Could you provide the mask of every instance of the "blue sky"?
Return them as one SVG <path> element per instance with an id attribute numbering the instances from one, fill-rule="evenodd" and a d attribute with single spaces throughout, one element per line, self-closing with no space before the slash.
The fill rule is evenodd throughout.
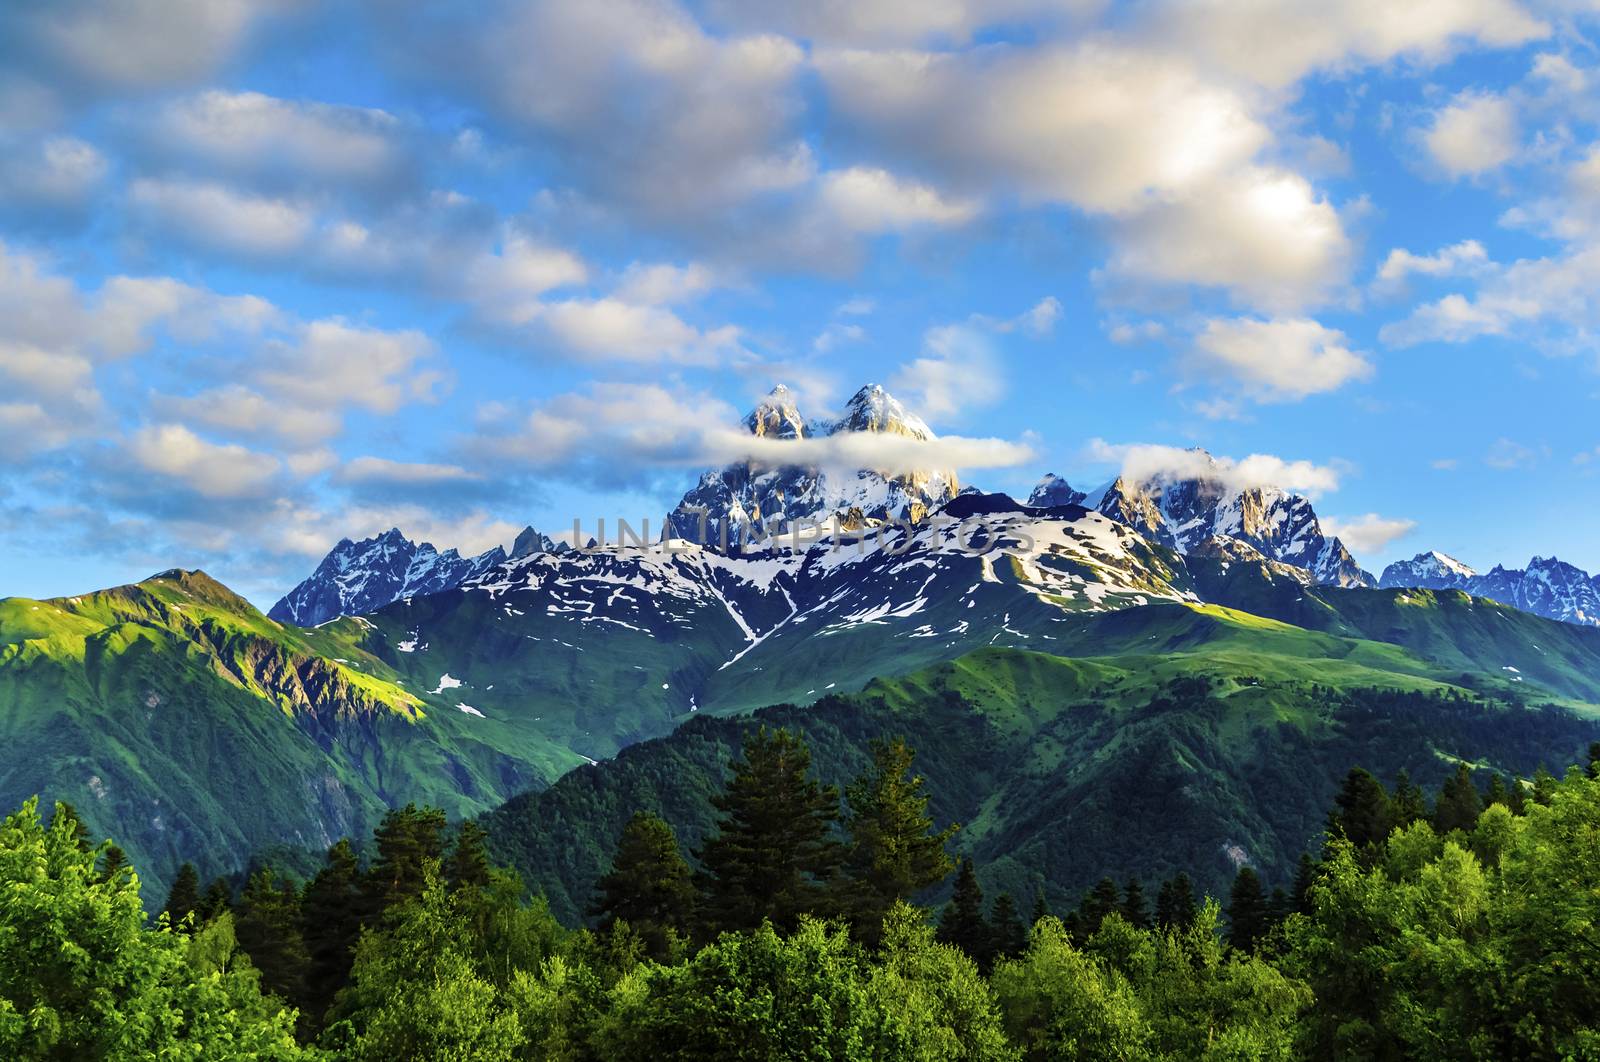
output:
<path id="1" fill-rule="evenodd" d="M 1579 3 L 1169 0 L 1119 6 L 1072 0 L 817 3 L 506 0 L 471 6 L 268 0 L 23 1 L 0 10 L 0 207 L 0 593 L 46 596 L 128 581 L 170 566 L 203 567 L 263 603 L 299 579 L 335 541 L 400 526 L 413 536 L 479 551 L 529 523 L 554 531 L 602 515 L 659 518 L 704 466 L 737 455 L 726 426 L 780 380 L 823 416 L 865 381 L 881 381 L 941 432 L 935 459 L 985 488 L 1024 492 L 1047 470 L 1093 487 L 1143 446 L 1202 446 L 1307 493 L 1368 569 L 1434 547 L 1482 568 L 1550 554 L 1599 570 L 1600 366 L 1590 294 L 1600 282 L 1600 69 L 1595 20 Z"/>

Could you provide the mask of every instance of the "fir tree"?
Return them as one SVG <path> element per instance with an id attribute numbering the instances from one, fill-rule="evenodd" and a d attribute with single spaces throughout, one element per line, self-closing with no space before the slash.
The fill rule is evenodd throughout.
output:
<path id="1" fill-rule="evenodd" d="M 332 1003 L 338 991 L 347 983 L 362 925 L 362 906 L 360 870 L 350 840 L 346 838 L 333 845 L 326 853 L 324 865 L 306 886 L 301 903 L 302 932 L 307 954 L 306 995 L 309 1017 L 318 1022 Z"/>
<path id="2" fill-rule="evenodd" d="M 1446 780 L 1436 803 L 1433 825 L 1436 832 L 1442 835 L 1454 830 L 1471 831 L 1476 824 L 1483 807 L 1480 795 L 1472 780 L 1471 769 L 1465 764 L 1459 764 L 1455 773 Z"/>
<path id="3" fill-rule="evenodd" d="M 1535 803 L 1546 806 L 1551 804 L 1557 785 L 1557 781 L 1553 775 L 1541 765 L 1536 769 L 1533 779 L 1531 796 Z"/>
<path id="4" fill-rule="evenodd" d="M 853 936 L 875 945 L 886 913 L 898 901 L 909 901 L 922 891 L 943 881 L 954 867 L 945 847 L 958 828 L 955 824 L 937 832 L 927 810 L 928 796 L 923 792 L 924 778 L 911 772 L 914 752 L 902 739 L 872 742 L 873 766 L 846 789 L 848 846 L 845 865 L 848 876 L 843 904 L 854 922 Z"/>
<path id="5" fill-rule="evenodd" d="M 1589 779 L 1600 779 L 1600 741 L 1590 743 L 1588 750 L 1586 772 Z"/>
<path id="6" fill-rule="evenodd" d="M 742 760 L 732 762 L 733 774 L 724 791 L 711 800 L 722 816 L 717 835 L 707 840 L 700 854 L 703 910 L 706 927 L 714 931 L 753 929 L 769 918 L 781 929 L 793 929 L 802 913 L 828 914 L 829 885 L 840 861 L 840 844 L 831 836 L 839 806 L 838 791 L 809 777 L 810 751 L 802 739 L 787 730 L 762 728 L 746 737 Z"/>
<path id="7" fill-rule="evenodd" d="M 376 923 L 387 910 L 421 893 L 425 864 L 442 859 L 447 821 L 442 810 L 407 804 L 404 808 L 388 810 L 374 834 L 376 857 L 363 882 L 364 923 Z"/>
<path id="8" fill-rule="evenodd" d="M 1488 785 L 1483 797 L 1483 805 L 1486 809 L 1490 805 L 1498 804 L 1509 807 L 1509 795 L 1502 777 L 1496 773 L 1491 773 Z"/>
<path id="9" fill-rule="evenodd" d="M 1425 792 L 1412 782 L 1408 772 L 1403 768 L 1397 773 L 1391 806 L 1393 826 L 1405 826 L 1429 818 Z"/>
<path id="10" fill-rule="evenodd" d="M 1045 890 L 1042 884 L 1036 892 L 1028 928 L 1031 929 L 1042 919 L 1050 916 L 1050 911 Z"/>
<path id="11" fill-rule="evenodd" d="M 990 950 L 990 962 L 1003 958 L 1011 958 L 1021 954 L 1027 945 L 1027 931 L 1022 924 L 1012 897 L 1007 893 L 1002 893 L 997 898 L 993 906 L 990 920 L 992 935 Z"/>
<path id="12" fill-rule="evenodd" d="M 1121 894 L 1114 882 L 1109 876 L 1101 879 L 1085 897 L 1080 905 L 1078 931 L 1085 938 L 1094 934 L 1108 915 L 1121 911 Z"/>
<path id="13" fill-rule="evenodd" d="M 1358 850 L 1368 850 L 1385 842 L 1395 820 L 1389 796 L 1381 782 L 1364 769 L 1356 768 L 1349 772 L 1336 799 L 1336 809 L 1330 817 L 1330 832 L 1340 832 L 1354 844 Z"/>
<path id="14" fill-rule="evenodd" d="M 1147 906 L 1140 882 L 1134 878 L 1130 878 L 1125 885 L 1121 913 L 1130 924 L 1141 929 L 1150 928 L 1150 913 Z"/>
<path id="15" fill-rule="evenodd" d="M 175 877 L 163 909 L 168 916 L 170 924 L 175 928 L 181 927 L 186 917 L 196 912 L 201 903 L 198 874 L 193 864 L 185 861 L 179 869 Z"/>
<path id="16" fill-rule="evenodd" d="M 588 913 L 602 917 L 601 928 L 609 930 L 619 918 L 643 938 L 648 954 L 658 961 L 666 961 L 672 953 L 672 934 L 685 930 L 694 905 L 694 891 L 689 867 L 680 853 L 677 839 L 670 825 L 654 814 L 639 811 L 632 816 L 619 837 L 611 869 L 597 883 L 598 894 Z"/>
<path id="17" fill-rule="evenodd" d="M 446 880 L 452 889 L 470 887 L 482 889 L 489 886 L 491 867 L 487 846 L 487 834 L 477 822 L 469 819 L 461 823 L 444 868 Z"/>
<path id="18" fill-rule="evenodd" d="M 1309 915 L 1314 913 L 1310 897 L 1310 891 L 1316 880 L 1317 864 L 1308 853 L 1302 852 L 1299 861 L 1292 894 L 1293 909 L 1300 914 Z"/>
<path id="19" fill-rule="evenodd" d="M 1230 921 L 1229 940 L 1233 947 L 1248 953 L 1253 953 L 1258 943 L 1268 930 L 1270 921 L 1270 912 L 1260 879 L 1255 870 L 1247 865 L 1240 868 L 1232 885 L 1227 913 Z"/>
<path id="20" fill-rule="evenodd" d="M 1159 928 L 1171 930 L 1185 930 L 1193 925 L 1198 911 L 1192 884 L 1186 873 L 1181 872 L 1163 884 L 1158 893 L 1156 918 Z"/>
<path id="21" fill-rule="evenodd" d="M 984 915 L 984 899 L 971 858 L 963 858 L 960 863 L 953 895 L 943 912 L 938 929 L 938 939 L 960 948 L 983 968 L 987 968 L 994 935 Z"/>
<path id="22" fill-rule="evenodd" d="M 200 902 L 197 921 L 208 922 L 232 908 L 233 891 L 226 878 L 218 876 L 209 884 Z"/>
<path id="23" fill-rule="evenodd" d="M 119 846 L 109 841 L 105 844 L 100 861 L 100 877 L 102 881 L 112 881 L 120 874 L 130 869 L 125 851 Z"/>
<path id="24" fill-rule="evenodd" d="M 309 961 L 301 929 L 301 912 L 298 892 L 292 882 L 278 878 L 271 867 L 264 866 L 252 873 L 240 895 L 235 915 L 235 930 L 239 945 L 249 954 L 252 964 L 260 971 L 262 990 L 276 995 L 296 1006 L 303 1005 Z"/>
<path id="25" fill-rule="evenodd" d="M 1511 775 L 1506 782 L 1507 798 L 1506 802 L 1509 809 L 1516 815 L 1520 816 L 1525 814 L 1527 796 L 1525 787 L 1521 780 Z"/>

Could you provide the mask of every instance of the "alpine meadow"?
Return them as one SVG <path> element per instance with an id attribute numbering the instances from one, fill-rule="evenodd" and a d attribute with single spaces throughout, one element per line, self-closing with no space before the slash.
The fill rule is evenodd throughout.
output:
<path id="1" fill-rule="evenodd" d="M 808 0 L 347 0 L 17 0 L 0 6 L 0 1057 L 23 1060 L 268 1059 L 477 1062 L 1600 1059 L 1600 301 L 1600 8 L 1569 0 Z"/>

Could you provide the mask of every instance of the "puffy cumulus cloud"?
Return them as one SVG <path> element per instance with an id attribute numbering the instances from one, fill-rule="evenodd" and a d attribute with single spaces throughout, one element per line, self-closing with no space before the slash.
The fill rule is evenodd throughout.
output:
<path id="1" fill-rule="evenodd" d="M 1193 363 L 1202 370 L 1226 376 L 1257 401 L 1291 401 L 1337 389 L 1352 381 L 1371 377 L 1374 367 L 1365 356 L 1348 348 L 1346 335 L 1308 318 L 1282 318 L 1276 319 L 1234 318 L 1209 320 L 1194 340 Z"/>
<path id="2" fill-rule="evenodd" d="M 44 126 L 59 120 L 62 109 L 99 98 L 195 82 L 227 62 L 262 17 L 292 6 L 296 0 L 66 0 L 56 3 L 11 3 L 0 6 L 0 103 L 0 113 L 14 125 Z"/>
<path id="3" fill-rule="evenodd" d="M 948 417 L 970 409 L 991 405 L 1004 395 L 1005 375 L 992 338 L 986 331 L 971 323 L 939 326 L 931 329 L 924 335 L 922 354 L 901 368 L 891 382 L 893 389 L 906 393 L 917 407 L 935 418 Z"/>
<path id="4" fill-rule="evenodd" d="M 255 92 L 209 90 L 168 102 L 141 125 L 147 150 L 162 164 L 177 164 L 267 186 L 353 187 L 370 191 L 405 187 L 413 181 L 419 164 L 414 136 L 396 117 L 382 110 L 282 99 Z"/>
<path id="5" fill-rule="evenodd" d="M 1219 67 L 1275 89 L 1285 88 L 1314 71 L 1341 71 L 1402 58 L 1427 66 L 1447 60 L 1466 46 L 1509 47 L 1547 36 L 1550 27 L 1525 6 L 1510 0 L 1413 0 L 1404 4 L 1382 0 L 1328 0 L 1314 5 L 1290 0 L 1173 0 L 1152 5 L 1145 11 L 1146 32 L 1155 39 L 1191 54 L 1201 54 Z"/>
<path id="6" fill-rule="evenodd" d="M 1225 287 L 1235 293 L 1236 300 L 1269 309 L 1287 310 L 1323 300 L 1348 274 L 1352 249 L 1337 210 L 1300 175 L 1276 168 L 1249 167 L 1223 180 L 1157 204 L 1139 213 L 1112 221 L 1113 245 L 1106 272 L 1123 282 Z"/>
<path id="7" fill-rule="evenodd" d="M 977 216 L 980 206 L 974 199 L 949 199 L 928 185 L 900 178 L 880 168 L 855 167 L 823 174 L 819 194 L 822 208 L 848 230 L 864 233 L 897 232 L 923 225 L 948 226 L 964 224 Z"/>
<path id="8" fill-rule="evenodd" d="M 253 258 L 286 258 L 300 252 L 318 227 L 315 209 L 295 200 L 245 192 L 223 183 L 208 180 L 140 178 L 133 181 L 127 191 L 128 206 L 138 222 L 177 237 L 190 246 Z"/>
<path id="9" fill-rule="evenodd" d="M 1385 550 L 1390 544 L 1411 534 L 1417 525 L 1415 520 L 1400 518 L 1389 518 L 1371 512 L 1357 516 L 1347 518 L 1333 517 L 1321 517 L 1319 521 L 1325 534 L 1339 538 L 1357 554 L 1375 554 Z"/>
<path id="10" fill-rule="evenodd" d="M 481 318 L 500 324 L 524 325 L 542 310 L 541 296 L 552 290 L 584 283 L 589 277 L 588 267 L 577 255 L 565 249 L 553 246 L 515 228 L 508 228 L 497 247 L 477 255 L 467 266 L 463 297 L 468 298 Z"/>
<path id="11" fill-rule="evenodd" d="M 55 136 L 7 146 L 0 140 L 0 219 L 20 228 L 45 228 L 57 225 L 82 223 L 106 178 L 109 164 L 98 150 L 83 140 L 68 136 Z"/>
<path id="12" fill-rule="evenodd" d="M 1347 275 L 1351 248 L 1338 212 L 1301 174 L 1256 161 L 1274 140 L 1267 119 L 1272 101 L 1208 74 L 1178 53 L 1102 37 L 1074 45 L 997 45 L 957 52 L 839 50 L 820 53 L 816 60 L 833 112 L 857 137 L 956 188 L 985 192 L 1010 191 L 1027 199 L 1069 204 L 1103 220 L 1112 242 L 1108 273 L 1117 279 L 1155 284 L 1221 286 L 1251 304 L 1282 310 L 1320 300 Z"/>
<path id="13" fill-rule="evenodd" d="M 325 319 L 299 324 L 288 337 L 271 339 L 263 346 L 256 381 L 276 395 L 310 409 L 354 406 L 381 414 L 391 414 L 409 402 L 433 400 L 443 379 L 439 371 L 421 366 L 437 352 L 432 340 L 416 330 L 390 331 L 356 325 L 337 319 Z"/>
<path id="14" fill-rule="evenodd" d="M 1156 444 L 1115 444 L 1096 438 L 1088 443 L 1087 454 L 1094 462 L 1118 466 L 1121 475 L 1135 482 L 1162 483 L 1190 479 L 1212 480 L 1232 489 L 1275 487 L 1312 496 L 1337 490 L 1340 482 L 1340 471 L 1332 465 L 1320 465 L 1304 460 L 1287 460 L 1273 455 L 1252 454 L 1242 459 L 1215 457 L 1203 450 L 1180 448 Z"/>
<path id="15" fill-rule="evenodd" d="M 398 58 L 476 102 L 503 126 L 557 151 L 558 162 L 590 193 L 659 219 L 680 215 L 713 213 L 748 196 L 789 188 L 809 178 L 815 165 L 793 127 L 801 107 L 796 81 L 805 57 L 799 45 L 777 34 L 710 35 L 673 0 L 516 0 L 498 0 L 426 21 L 395 17 L 373 5 Z"/>
<path id="16" fill-rule="evenodd" d="M 668 362 L 709 365 L 724 359 L 739 359 L 745 356 L 738 327 L 727 325 L 704 329 L 691 325 L 669 309 L 655 305 L 631 303 L 612 295 L 593 299 L 576 298 L 544 303 L 531 321 L 533 337 L 549 341 L 558 351 L 585 361 L 608 361 L 641 363 Z"/>
<path id="17" fill-rule="evenodd" d="M 673 304 L 692 301 L 719 286 L 719 281 L 714 270 L 702 263 L 692 262 L 685 264 L 634 262 L 626 268 L 614 293 L 622 301 L 643 304 Z"/>
<path id="18" fill-rule="evenodd" d="M 127 440 L 126 454 L 136 466 L 207 499 L 235 499 L 260 497 L 272 491 L 282 470 L 281 462 L 275 456 L 250 450 L 235 444 L 218 444 L 204 440 L 187 427 L 176 424 L 163 424 L 141 428 Z"/>
<path id="19" fill-rule="evenodd" d="M 1179 58 L 1100 40 L 1073 46 L 1032 47 L 1001 45 L 958 52 L 827 50 L 815 55 L 815 64 L 829 91 L 829 109 L 852 130 L 924 169 L 945 174 L 957 185 L 1012 187 L 1033 198 L 1067 202 L 1097 212 L 1126 213 L 1145 205 L 1150 196 L 1183 191 L 1243 165 L 1270 141 L 1269 129 L 1255 116 L 1252 101 L 1206 78 Z"/>
<path id="20" fill-rule="evenodd" d="M 800 4 L 776 0 L 715 0 L 708 6 L 716 22 L 751 32 L 771 30 L 825 44 L 867 46 L 914 44 L 933 39 L 966 41 L 981 29 L 1026 20 L 1034 26 L 1059 22 L 1071 23 L 1100 9 L 1101 0 L 930 0 L 908 4 L 905 0 L 821 0 Z"/>
<path id="21" fill-rule="evenodd" d="M 1519 129 L 1515 107 L 1509 99 L 1490 93 L 1466 92 L 1455 97 L 1449 105 L 1435 112 L 1431 126 L 1423 133 L 1423 142 L 1433 161 L 1452 177 L 1474 176 L 1498 168 L 1516 156 L 1519 149 Z"/>
<path id="22" fill-rule="evenodd" d="M 342 430 L 343 420 L 336 409 L 296 406 L 239 384 L 232 384 L 186 396 L 156 395 L 153 401 L 157 412 L 186 423 L 201 425 L 226 434 L 273 438 L 293 445 L 310 446 L 333 438 Z M 326 468 L 322 460 L 303 455 L 292 466 L 297 475 L 314 474 Z"/>
<path id="23" fill-rule="evenodd" d="M 1443 248 L 1431 255 L 1418 255 L 1402 248 L 1391 249 L 1377 272 L 1377 282 L 1380 287 L 1398 288 L 1408 276 L 1415 274 L 1433 277 L 1453 276 L 1478 272 L 1490 264 L 1486 249 L 1476 240 L 1468 239 Z"/>

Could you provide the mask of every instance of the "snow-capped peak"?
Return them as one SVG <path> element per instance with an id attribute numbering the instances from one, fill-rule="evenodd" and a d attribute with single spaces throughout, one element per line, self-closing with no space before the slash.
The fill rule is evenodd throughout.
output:
<path id="1" fill-rule="evenodd" d="M 1053 473 L 1047 473 L 1039 482 L 1028 497 L 1027 505 L 1031 507 L 1051 507 L 1082 504 L 1087 497 L 1083 492 L 1073 489 L 1067 480 Z"/>
<path id="2" fill-rule="evenodd" d="M 880 385 L 873 383 L 861 388 L 847 403 L 844 417 L 833 427 L 833 432 L 850 431 L 862 431 L 904 435 L 921 440 L 930 440 L 937 437 L 921 418 L 910 412 Z"/>
<path id="3" fill-rule="evenodd" d="M 745 422 L 747 429 L 755 436 L 793 439 L 806 437 L 807 429 L 806 423 L 797 406 L 793 392 L 780 382 L 747 416 Z"/>

